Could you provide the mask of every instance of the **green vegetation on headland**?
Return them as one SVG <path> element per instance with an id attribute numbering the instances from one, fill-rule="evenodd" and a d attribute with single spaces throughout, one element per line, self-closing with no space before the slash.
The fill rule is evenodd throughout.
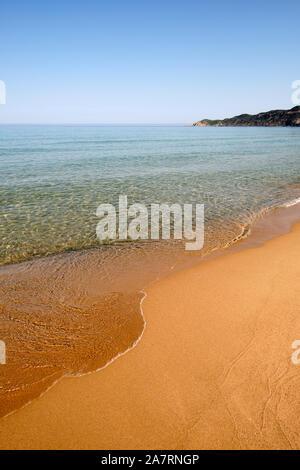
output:
<path id="1" fill-rule="evenodd" d="M 274 110 L 257 114 L 256 115 L 244 114 L 230 118 L 228 118 L 221 120 L 214 120 L 204 119 L 193 124 L 193 126 L 207 127 L 212 126 L 220 127 L 229 126 L 300 126 L 300 106 L 297 106 L 289 110 Z"/>

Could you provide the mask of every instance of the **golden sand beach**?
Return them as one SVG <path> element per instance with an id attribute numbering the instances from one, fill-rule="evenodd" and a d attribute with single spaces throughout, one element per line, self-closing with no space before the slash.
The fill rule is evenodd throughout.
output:
<path id="1" fill-rule="evenodd" d="M 102 370 L 79 377 L 66 377 L 37 399 L 0 421 L 0 445 L 2 449 L 300 449 L 300 367 L 291 362 L 292 343 L 300 337 L 300 300 L 299 293 L 300 271 L 300 223 L 291 232 L 268 241 L 262 246 L 225 254 L 216 258 L 173 274 L 147 288 L 142 307 L 146 325 L 142 338 L 134 348 Z"/>

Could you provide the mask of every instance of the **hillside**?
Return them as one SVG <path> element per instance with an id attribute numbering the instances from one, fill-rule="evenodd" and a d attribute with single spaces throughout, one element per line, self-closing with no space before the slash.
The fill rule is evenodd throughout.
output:
<path id="1" fill-rule="evenodd" d="M 267 127 L 276 126 L 300 126 L 300 106 L 297 106 L 289 110 L 274 110 L 257 114 L 256 115 L 244 114 L 221 120 L 214 120 L 204 119 L 193 124 L 193 126 L 207 127 L 212 126 L 220 127 L 231 126 L 269 126 Z"/>

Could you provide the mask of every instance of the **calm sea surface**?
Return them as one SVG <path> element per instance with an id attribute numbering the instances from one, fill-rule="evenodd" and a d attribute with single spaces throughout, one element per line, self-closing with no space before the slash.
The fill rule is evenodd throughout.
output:
<path id="1" fill-rule="evenodd" d="M 1 177 L 0 200 L 1 233 L 0 264 L 13 263 L 71 249 L 85 248 L 99 245 L 94 231 L 98 220 L 94 214 L 99 203 L 107 202 L 117 204 L 119 194 L 127 194 L 129 203 L 204 203 L 206 222 L 206 248 L 222 246 L 239 234 L 243 228 L 258 214 L 265 209 L 284 204 L 300 196 L 300 130 L 289 128 L 200 128 L 178 127 L 125 127 L 83 126 L 0 126 L 0 165 Z"/>

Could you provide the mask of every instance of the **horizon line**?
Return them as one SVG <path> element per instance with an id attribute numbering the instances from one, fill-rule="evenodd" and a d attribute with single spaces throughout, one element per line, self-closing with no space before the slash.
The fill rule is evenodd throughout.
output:
<path id="1" fill-rule="evenodd" d="M 70 126 L 72 125 L 77 126 L 75 125 L 98 126 L 188 126 L 186 127 L 192 126 L 192 123 L 177 123 L 179 122 L 174 123 L 170 122 L 162 123 L 148 122 L 150 123 L 134 123 L 136 122 L 128 123 L 112 123 L 90 122 L 0 122 L 0 126 L 3 125 L 62 125 L 60 126 L 66 125 Z"/>

